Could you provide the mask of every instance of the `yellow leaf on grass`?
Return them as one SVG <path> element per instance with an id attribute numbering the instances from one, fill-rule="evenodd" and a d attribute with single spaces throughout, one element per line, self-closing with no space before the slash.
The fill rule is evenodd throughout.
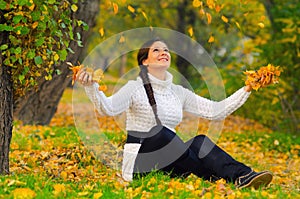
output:
<path id="1" fill-rule="evenodd" d="M 13 191 L 13 195 L 14 199 L 31 199 L 35 197 L 36 195 L 36 193 L 32 190 L 29 188 L 18 188 Z"/>
<path id="2" fill-rule="evenodd" d="M 95 193 L 93 197 L 93 199 L 98 199 L 102 197 L 103 195 L 103 193 L 101 192 L 97 192 L 99 193 Z"/>
<path id="3" fill-rule="evenodd" d="M 65 192 L 66 190 L 65 185 L 63 184 L 57 184 L 53 185 L 53 186 L 55 194 L 56 193 Z"/>

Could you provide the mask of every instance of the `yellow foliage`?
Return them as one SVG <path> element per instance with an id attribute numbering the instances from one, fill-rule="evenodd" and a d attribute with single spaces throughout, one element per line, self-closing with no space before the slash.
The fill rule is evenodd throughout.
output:
<path id="1" fill-rule="evenodd" d="M 266 66 L 261 67 L 258 71 L 254 71 L 252 70 L 244 72 L 247 76 L 247 78 L 245 82 L 246 85 L 250 85 L 253 89 L 257 91 L 258 89 L 266 86 L 272 83 L 275 84 L 279 82 L 279 78 L 281 71 L 280 67 L 278 66 L 276 67 L 270 64 L 269 64 Z"/>
<path id="2" fill-rule="evenodd" d="M 104 77 L 103 71 L 102 69 L 98 69 L 94 71 L 95 70 L 89 67 L 86 67 L 86 72 L 90 73 L 92 76 L 92 80 L 98 83 L 99 85 L 99 90 L 102 91 L 106 91 L 107 88 L 108 87 L 103 84 L 102 80 Z M 83 68 L 84 68 L 84 65 L 74 66 L 72 63 L 68 62 L 67 63 L 70 67 L 73 73 L 72 78 L 72 85 L 74 85 L 76 78 L 77 75 L 79 71 Z"/>

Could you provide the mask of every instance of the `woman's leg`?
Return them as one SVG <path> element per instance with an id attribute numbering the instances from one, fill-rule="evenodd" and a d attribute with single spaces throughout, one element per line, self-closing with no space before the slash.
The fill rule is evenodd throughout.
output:
<path id="1" fill-rule="evenodd" d="M 201 166 L 199 166 L 199 170 L 194 174 L 201 176 L 205 174 L 209 168 L 211 177 L 215 176 L 223 178 L 228 182 L 234 182 L 238 177 L 243 176 L 251 172 L 251 168 L 239 162 L 234 159 L 227 153 L 210 140 L 207 136 L 203 135 L 198 135 L 192 139 L 185 143 L 185 144 L 189 146 L 189 149 L 195 153 Z"/>

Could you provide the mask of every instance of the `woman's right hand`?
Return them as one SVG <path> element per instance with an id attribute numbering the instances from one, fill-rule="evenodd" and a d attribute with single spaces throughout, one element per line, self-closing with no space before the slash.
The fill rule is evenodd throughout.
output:
<path id="1" fill-rule="evenodd" d="M 93 84 L 94 82 L 92 78 L 92 74 L 93 76 L 92 72 L 90 72 L 86 69 L 88 68 L 84 68 L 80 69 L 76 76 L 76 81 L 80 82 L 83 86 L 89 86 Z"/>

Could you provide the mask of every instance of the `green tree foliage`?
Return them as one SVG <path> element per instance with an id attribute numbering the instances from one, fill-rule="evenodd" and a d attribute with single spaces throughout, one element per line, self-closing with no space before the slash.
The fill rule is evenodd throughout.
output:
<path id="1" fill-rule="evenodd" d="M 281 120 L 280 124 L 288 125 L 291 130 L 296 132 L 300 131 L 300 90 L 300 50 L 300 30 L 299 26 L 300 24 L 299 19 L 300 1 L 298 0 L 291 2 L 275 0 L 271 1 L 264 1 L 264 4 L 272 25 L 270 29 L 271 36 L 267 43 L 259 46 L 262 50 L 261 57 L 273 63 L 284 67 L 284 72 L 282 78 L 282 86 L 275 91 L 278 96 L 278 100 L 277 104 L 281 107 L 282 111 L 278 116 L 280 115 Z"/>
<path id="2" fill-rule="evenodd" d="M 72 32 L 75 27 L 82 27 L 87 30 L 86 24 L 83 21 L 70 19 L 72 12 L 77 12 L 77 0 L 71 1 L 67 1 L 51 0 L 47 1 L 37 0 L 12 0 L 8 1 L 0 0 L 0 9 L 6 12 L 5 16 L 6 23 L 0 24 L 0 31 L 9 33 L 9 43 L 3 43 L 0 47 L 2 55 L 6 57 L 3 63 L 12 68 L 12 73 L 15 97 L 21 96 L 25 94 L 27 90 L 36 86 L 40 78 L 44 78 L 50 81 L 53 73 L 60 73 L 59 69 L 54 72 L 53 65 L 61 61 L 65 61 L 67 54 L 73 51 L 69 47 L 70 41 L 76 41 L 81 47 L 81 34 Z"/>

